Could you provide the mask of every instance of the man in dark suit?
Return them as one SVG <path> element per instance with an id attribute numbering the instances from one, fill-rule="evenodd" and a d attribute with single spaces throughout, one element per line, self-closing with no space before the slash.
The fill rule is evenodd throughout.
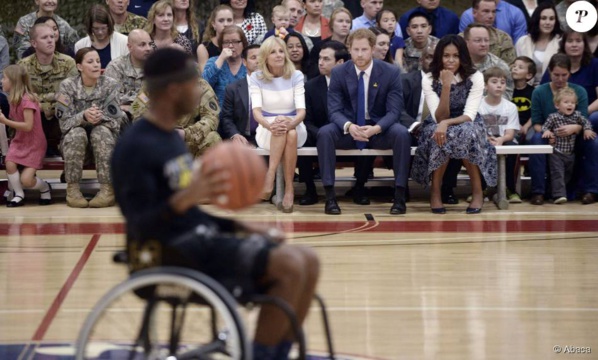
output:
<path id="1" fill-rule="evenodd" d="M 395 176 L 395 197 L 390 211 L 393 215 L 406 213 L 405 193 L 408 177 L 410 158 L 410 138 L 407 128 L 398 122 L 404 105 L 399 67 L 372 58 L 372 53 L 377 37 L 368 29 L 358 29 L 349 36 L 348 42 L 352 60 L 338 66 L 332 70 L 328 96 L 329 117 L 331 123 L 319 129 L 317 141 L 318 154 L 323 183 L 326 193 L 325 214 L 339 215 L 341 211 L 337 203 L 334 189 L 336 157 L 335 149 L 362 149 L 366 147 L 374 149 L 393 149 L 393 168 Z"/>
<path id="2" fill-rule="evenodd" d="M 417 145 L 416 133 L 421 123 L 429 114 L 429 110 L 426 106 L 421 83 L 424 75 L 429 72 L 429 67 L 433 58 L 435 47 L 435 43 L 429 42 L 427 46 L 422 49 L 422 53 L 419 61 L 421 65 L 421 70 L 414 70 L 401 76 L 403 91 L 404 109 L 401 115 L 401 123 L 411 122 L 409 129 L 410 133 L 413 135 L 412 144 Z"/>
<path id="3" fill-rule="evenodd" d="M 220 122 L 218 131 L 223 139 L 230 139 L 235 142 L 243 144 L 251 144 L 256 146 L 255 139 L 255 131 L 258 123 L 254 120 L 250 111 L 250 99 L 248 87 L 248 78 L 257 68 L 258 63 L 259 45 L 250 45 L 243 50 L 242 55 L 243 64 L 247 69 L 247 77 L 230 84 L 225 88 L 225 96 L 220 114 Z"/>
<path id="4" fill-rule="evenodd" d="M 320 128 L 325 125 L 329 124 L 327 100 L 328 86 L 332 69 L 350 59 L 346 46 L 338 41 L 331 40 L 323 43 L 319 54 L 318 67 L 320 75 L 308 81 L 305 86 L 306 114 L 304 121 L 308 133 L 307 140 L 304 146 L 308 147 L 312 147 L 316 146 L 317 134 Z M 310 157 L 304 156 L 298 158 L 299 180 L 305 183 L 306 187 L 306 191 L 300 200 L 299 205 L 311 205 L 318 202 L 314 179 L 313 161 L 317 161 L 317 157 Z"/>

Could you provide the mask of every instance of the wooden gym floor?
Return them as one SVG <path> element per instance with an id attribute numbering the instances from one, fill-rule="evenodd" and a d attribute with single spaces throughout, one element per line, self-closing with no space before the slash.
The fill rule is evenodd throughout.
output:
<path id="1" fill-rule="evenodd" d="M 578 202 L 559 205 L 532 206 L 527 203 L 512 205 L 508 211 L 501 211 L 487 201 L 482 215 L 464 215 L 465 202 L 449 207 L 446 215 L 431 215 L 425 197 L 408 203 L 408 214 L 392 218 L 388 213 L 390 203 L 373 202 L 370 206 L 356 206 L 346 198 L 341 200 L 342 216 L 324 216 L 322 203 L 306 207 L 295 206 L 294 214 L 281 214 L 271 204 L 263 203 L 236 215 L 240 219 L 270 224 L 287 231 L 290 243 L 311 245 L 321 257 L 322 276 L 318 291 L 328 302 L 336 350 L 346 358 L 391 359 L 598 359 L 598 204 L 583 206 Z M 32 198 L 26 206 L 13 209 L 0 207 L 0 359 L 69 359 L 58 352 L 44 355 L 44 344 L 72 344 L 87 312 L 108 289 L 126 278 L 125 268 L 111 262 L 112 253 L 124 245 L 122 218 L 117 208 L 76 210 L 66 207 L 63 199 L 48 207 L 38 207 Z M 314 309 L 307 325 L 310 354 L 325 350 L 319 318 L 319 311 Z"/>

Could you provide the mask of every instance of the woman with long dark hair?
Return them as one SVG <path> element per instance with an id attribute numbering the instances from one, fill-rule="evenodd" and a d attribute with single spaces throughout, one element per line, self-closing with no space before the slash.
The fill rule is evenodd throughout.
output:
<path id="1" fill-rule="evenodd" d="M 284 40 L 287 46 L 287 50 L 294 65 L 297 70 L 301 71 L 304 75 L 307 74 L 309 65 L 309 51 L 306 43 L 301 34 L 294 32 L 290 32 L 285 38 Z"/>
<path id="2" fill-rule="evenodd" d="M 464 39 L 457 35 L 447 35 L 440 40 L 435 50 L 429 73 L 422 78 L 422 85 L 429 114 L 423 122 L 419 138 L 419 143 L 415 156 L 412 169 L 412 178 L 419 183 L 427 185 L 431 182 L 431 197 L 430 202 L 432 213 L 441 214 L 446 212 L 441 197 L 441 185 L 444 172 L 450 159 L 462 159 L 469 175 L 472 188 L 473 198 L 465 213 L 470 214 L 480 213 L 483 205 L 481 174 L 489 186 L 496 186 L 497 165 L 495 149 L 487 140 L 483 121 L 478 112 L 484 89 L 483 75 L 474 68 Z"/>
<path id="3" fill-rule="evenodd" d="M 552 56 L 558 52 L 559 44 L 562 32 L 558 19 L 554 3 L 540 3 L 533 13 L 528 28 L 529 34 L 522 37 L 517 41 L 515 45 L 517 56 L 526 56 L 534 60 L 536 64 L 537 72 L 533 81 L 535 85 L 539 84 L 543 73 L 546 71 L 549 62 Z"/>

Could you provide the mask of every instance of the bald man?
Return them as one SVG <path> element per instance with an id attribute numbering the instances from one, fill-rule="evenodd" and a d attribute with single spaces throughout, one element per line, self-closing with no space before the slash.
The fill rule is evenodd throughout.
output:
<path id="1" fill-rule="evenodd" d="M 121 109 L 129 114 L 130 105 L 135 99 L 142 86 L 143 76 L 143 66 L 147 58 L 152 51 L 150 35 L 144 30 L 140 29 L 134 29 L 129 33 L 127 46 L 130 53 L 122 56 L 111 61 L 106 68 L 105 75 L 115 79 L 121 84 L 120 90 L 121 96 Z"/>

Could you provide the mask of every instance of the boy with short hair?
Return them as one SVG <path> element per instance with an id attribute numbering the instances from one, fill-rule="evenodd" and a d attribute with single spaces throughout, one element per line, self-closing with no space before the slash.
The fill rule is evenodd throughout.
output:
<path id="1" fill-rule="evenodd" d="M 517 106 L 519 117 L 519 122 L 521 126 L 518 136 L 520 143 L 524 143 L 529 132 L 530 136 L 534 133 L 528 131 L 532 125 L 531 120 L 531 102 L 534 86 L 530 85 L 529 81 L 534 78 L 536 71 L 536 64 L 532 59 L 526 56 L 518 56 L 511 65 L 511 73 L 514 83 L 513 103 Z"/>
<path id="2" fill-rule="evenodd" d="M 554 140 L 553 145 L 554 149 L 553 153 L 549 157 L 552 186 L 552 194 L 554 199 L 554 204 L 561 204 L 567 202 L 566 191 L 566 185 L 571 178 L 573 170 L 575 157 L 574 151 L 577 134 L 573 134 L 568 136 L 555 136 L 554 131 L 561 126 L 574 124 L 583 126 L 584 132 L 584 140 L 591 140 L 596 138 L 596 133 L 593 132 L 591 123 L 580 112 L 575 110 L 577 105 L 577 96 L 574 90 L 569 87 L 565 87 L 557 92 L 554 98 L 554 104 L 558 111 L 549 115 L 542 127 L 542 138 Z"/>
<path id="3" fill-rule="evenodd" d="M 273 8 L 271 20 L 273 24 L 273 28 L 267 32 L 264 36 L 264 40 L 274 35 L 284 39 L 287 34 L 293 30 L 290 26 L 290 10 L 286 6 L 282 5 L 278 5 Z"/>
<path id="4" fill-rule="evenodd" d="M 515 135 L 520 127 L 518 111 L 516 106 L 511 102 L 503 98 L 503 94 L 505 93 L 508 74 L 502 69 L 498 67 L 491 67 L 484 72 L 485 89 L 486 95 L 480 105 L 479 112 L 484 121 L 489 142 L 494 146 L 503 145 L 513 145 L 518 144 Z M 521 199 L 515 190 L 515 171 L 516 155 L 508 155 L 506 161 L 506 174 L 507 196 L 510 203 L 521 203 Z"/>

